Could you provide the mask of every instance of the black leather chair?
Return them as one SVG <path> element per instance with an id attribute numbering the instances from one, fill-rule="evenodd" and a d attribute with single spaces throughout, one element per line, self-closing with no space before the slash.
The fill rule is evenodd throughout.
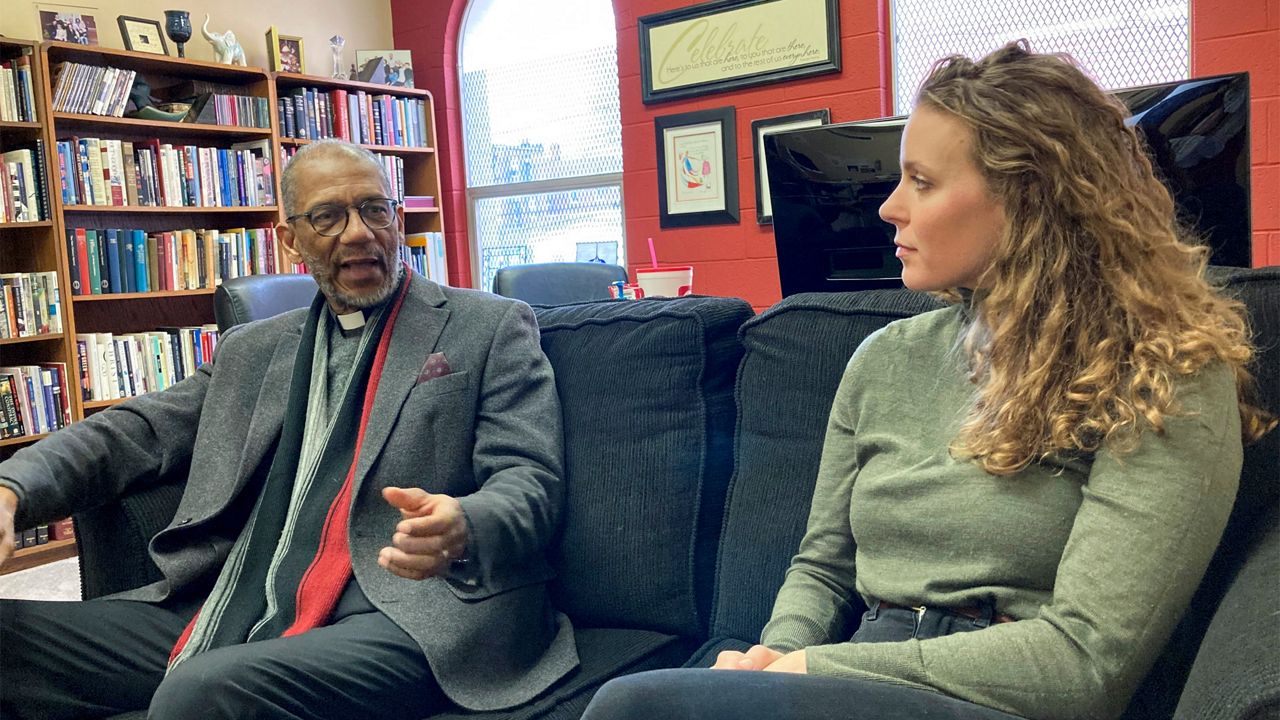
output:
<path id="1" fill-rule="evenodd" d="M 492 291 L 496 294 L 521 300 L 530 304 L 555 305 L 611 298 L 608 287 L 611 282 L 627 280 L 627 270 L 621 266 L 591 262 L 560 262 L 508 266 L 499 270 L 494 278 Z"/>
<path id="2" fill-rule="evenodd" d="M 277 315 L 296 308 L 309 306 L 318 291 L 318 286 L 310 274 L 270 274 L 245 276 L 228 280 L 218 287 L 214 295 L 214 308 L 215 318 L 219 331 L 223 332 L 236 325 Z"/>

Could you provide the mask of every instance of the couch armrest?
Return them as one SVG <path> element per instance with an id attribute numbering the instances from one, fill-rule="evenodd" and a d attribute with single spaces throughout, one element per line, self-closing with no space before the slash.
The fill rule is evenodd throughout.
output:
<path id="1" fill-rule="evenodd" d="M 151 538 L 169 524 L 180 500 L 185 480 L 177 480 L 155 486 L 74 516 L 79 558 L 82 597 L 87 600 L 142 586 L 161 579 L 161 573 L 149 556 L 148 548 Z"/>
<path id="2" fill-rule="evenodd" d="M 1259 523 L 1257 538 L 1218 607 L 1201 644 L 1174 716 L 1175 720 L 1250 720 L 1280 715 L 1280 653 L 1275 652 L 1280 645 L 1280 596 L 1275 592 L 1280 586 L 1280 520 L 1273 505 L 1268 518 Z"/>

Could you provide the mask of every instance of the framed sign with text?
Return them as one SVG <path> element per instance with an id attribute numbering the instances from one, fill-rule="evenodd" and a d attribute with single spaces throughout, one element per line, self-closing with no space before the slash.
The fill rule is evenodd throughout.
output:
<path id="1" fill-rule="evenodd" d="M 841 67 L 838 0 L 714 0 L 710 2 L 638 18 L 643 102 L 652 103 L 839 71 Z"/>

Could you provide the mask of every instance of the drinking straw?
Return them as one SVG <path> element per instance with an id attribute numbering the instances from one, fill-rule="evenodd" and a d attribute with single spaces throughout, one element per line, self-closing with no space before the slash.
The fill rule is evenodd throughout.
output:
<path id="1" fill-rule="evenodd" d="M 649 236 L 648 241 L 648 245 L 649 253 L 651 261 L 651 266 L 654 270 L 658 268 L 658 263 L 655 252 L 653 238 Z"/>

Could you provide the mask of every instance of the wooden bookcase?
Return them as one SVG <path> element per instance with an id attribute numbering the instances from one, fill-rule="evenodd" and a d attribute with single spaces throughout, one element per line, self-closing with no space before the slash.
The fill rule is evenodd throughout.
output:
<path id="1" fill-rule="evenodd" d="M 65 332 L 27 337 L 0 339 L 0 366 L 23 365 L 52 362 L 65 363 L 69 374 L 74 368 L 72 333 L 67 332 L 70 289 L 64 272 L 65 262 L 57 213 L 51 202 L 49 207 L 54 217 L 37 222 L 0 223 L 0 273 L 56 271 L 59 277 L 58 290 Z M 35 100 L 35 122 L 0 122 L 0 153 L 19 146 L 29 147 L 38 139 L 44 140 L 47 152 L 49 123 L 48 115 L 46 66 L 40 60 L 40 45 L 34 42 L 0 37 L 0 60 L 9 60 L 25 54 L 31 57 L 32 89 Z M 74 539 L 19 549 L 0 571 L 6 573 L 75 555 Z M 48 435 L 33 434 L 0 440 L 0 462 L 18 450 Z M 73 397 L 72 401 L 73 415 L 80 410 Z"/>
<path id="2" fill-rule="evenodd" d="M 281 149 L 301 146 L 311 141 L 285 137 L 278 120 L 277 99 L 299 88 L 314 88 L 324 92 L 336 90 L 423 100 L 425 107 L 424 147 L 364 144 L 370 151 L 403 159 L 404 193 L 435 197 L 435 208 L 406 209 L 406 233 L 444 232 L 433 98 L 428 91 L 241 67 L 61 42 L 35 43 L 0 38 L 0 55 L 6 58 L 26 51 L 33 54 L 37 123 L 0 123 L 0 145 L 44 139 L 51 220 L 0 226 L 0 272 L 58 271 L 64 332 L 44 337 L 0 340 L 0 365 L 59 362 L 67 365 L 73 422 L 124 400 L 82 401 L 77 384 L 76 334 L 93 332 L 128 333 L 149 331 L 162 326 L 202 325 L 213 322 L 212 289 L 72 295 L 66 235 L 69 227 L 131 227 L 153 232 L 191 227 L 223 228 L 281 222 L 284 216 L 282 207 L 179 207 L 63 205 L 56 142 L 78 136 L 135 141 L 157 137 L 163 142 L 224 147 L 237 143 L 267 138 L 274 153 L 274 196 L 280 199 Z M 63 61 L 134 70 L 155 88 L 196 79 L 239 87 L 239 93 L 268 99 L 269 129 L 107 117 L 53 111 L 55 70 Z M 4 574 L 74 555 L 74 541 L 54 541 L 19 551 L 0 571 Z M 44 435 L 0 440 L 0 461 Z M 277 251 L 276 268 L 288 267 Z"/>
<path id="3" fill-rule="evenodd" d="M 362 146 L 378 154 L 396 156 L 402 159 L 404 164 L 404 192 L 409 195 L 428 195 L 435 198 L 435 208 L 405 208 L 405 234 L 421 232 L 444 232 L 444 222 L 440 192 L 440 173 L 436 151 L 437 143 L 433 98 L 428 90 L 382 85 L 282 72 L 277 72 L 273 74 L 275 100 L 299 88 L 312 88 L 327 93 L 334 90 L 342 90 L 354 94 L 362 92 L 370 96 L 389 95 L 393 97 L 420 100 L 425 103 L 425 147 L 412 147 L 363 143 Z M 286 148 L 304 145 L 311 141 L 287 137 L 277 118 L 277 129 L 280 144 Z"/>
<path id="4" fill-rule="evenodd" d="M 274 116 L 270 117 L 270 127 L 260 128 L 163 121 L 57 112 L 51 107 L 57 67 L 64 62 L 132 70 L 151 85 L 153 95 L 161 94 L 164 88 L 190 81 L 203 81 L 233 87 L 237 94 L 266 98 L 269 110 L 273 105 L 271 77 L 260 68 L 248 68 L 61 42 L 46 42 L 41 45 L 44 70 L 50 174 L 58 172 L 57 141 L 80 137 L 139 142 L 154 138 L 166 143 L 228 148 L 235 143 L 266 139 L 275 148 Z M 151 331 L 157 327 L 202 325 L 213 322 L 212 289 L 123 293 L 63 295 L 70 299 L 67 323 L 69 357 L 74 359 L 76 333 L 130 333 Z M 99 228 L 118 227 L 143 229 L 149 233 L 187 228 L 251 227 L 275 222 L 279 215 L 278 206 L 230 207 L 180 207 L 64 205 L 60 193 L 54 193 L 55 225 L 60 240 L 66 237 L 67 231 L 78 227 Z M 121 401 L 82 402 L 75 392 L 78 407 L 76 419 Z M 63 274 L 68 272 L 66 243 L 61 241 Z"/>

